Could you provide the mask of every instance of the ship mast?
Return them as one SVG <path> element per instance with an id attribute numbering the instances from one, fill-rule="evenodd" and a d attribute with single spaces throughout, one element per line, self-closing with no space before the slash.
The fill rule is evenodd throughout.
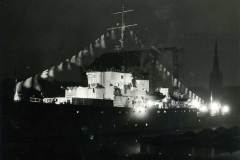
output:
<path id="1" fill-rule="evenodd" d="M 121 47 L 120 45 L 121 49 L 124 48 L 124 40 L 125 36 L 124 36 L 126 28 L 137 26 L 139 24 L 131 24 L 127 25 L 126 22 L 125 18 L 128 12 L 132 12 L 135 10 L 129 9 L 130 10 L 125 10 L 125 5 L 124 0 L 122 0 L 122 10 L 119 12 L 112 13 L 115 15 L 119 15 L 120 13 L 121 17 L 121 25 L 119 26 L 114 27 L 106 29 L 109 30 L 115 30 L 120 29 L 121 33 L 121 37 L 119 41 L 120 41 Z"/>

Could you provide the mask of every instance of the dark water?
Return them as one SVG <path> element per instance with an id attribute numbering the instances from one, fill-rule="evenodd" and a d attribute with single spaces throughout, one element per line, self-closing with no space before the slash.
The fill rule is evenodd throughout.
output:
<path id="1" fill-rule="evenodd" d="M 213 129 L 204 129 L 197 132 L 159 132 L 142 132 L 138 130 L 134 132 L 120 133 L 104 133 L 92 132 L 84 127 L 84 123 L 79 123 L 79 119 L 75 116 L 65 116 L 68 115 L 77 115 L 72 113 L 72 110 L 61 110 L 56 113 L 55 108 L 41 108 L 40 110 L 35 107 L 31 112 L 25 108 L 20 112 L 16 109 L 12 110 L 9 106 L 10 110 L 4 110 L 1 119 L 2 136 L 3 156 L 4 160 L 50 160 L 93 160 L 123 160 L 127 159 L 134 160 L 150 160 L 176 160 L 180 159 L 205 160 L 211 159 L 218 160 L 240 160 L 240 127 L 234 127 L 226 128 L 220 127 Z M 91 117 L 89 117 L 89 121 L 94 122 Z"/>
<path id="2" fill-rule="evenodd" d="M 228 139 L 228 137 L 217 137 L 220 139 L 210 139 L 207 135 L 193 138 L 189 133 L 178 135 L 167 135 L 144 137 L 140 136 L 128 135 L 75 135 L 71 137 L 57 136 L 51 137 L 52 136 L 42 138 L 30 137 L 10 137 L 7 142 L 5 140 L 5 159 L 17 159 L 30 160 L 35 159 L 39 160 L 48 159 L 58 159 L 62 160 L 71 159 L 95 159 L 93 160 L 102 159 L 106 160 L 117 159 L 153 159 L 162 159 L 169 160 L 182 159 L 203 160 L 207 159 L 222 160 L 236 160 L 240 159 L 240 145 L 238 138 Z"/>

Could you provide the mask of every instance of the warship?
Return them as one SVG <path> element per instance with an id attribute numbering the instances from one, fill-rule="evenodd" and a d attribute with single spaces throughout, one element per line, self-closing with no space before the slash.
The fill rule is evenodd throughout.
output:
<path id="1" fill-rule="evenodd" d="M 234 139 L 229 138 L 233 135 L 227 133 L 227 131 L 221 128 L 214 131 L 210 129 L 201 131 L 199 130 L 218 126 L 213 122 L 217 121 L 219 126 L 223 126 L 225 119 L 208 116 L 211 109 L 207 106 L 206 101 L 189 88 L 184 82 L 179 73 L 179 61 L 181 48 L 169 46 L 165 47 L 144 43 L 133 30 L 139 25 L 135 24 L 126 24 L 126 15 L 134 10 L 125 8 L 123 3 L 121 11 L 113 14 L 121 17 L 121 22 L 109 29 L 92 43 L 75 54 L 54 66 L 48 67 L 41 72 L 35 74 L 28 78 L 16 82 L 13 97 L 6 96 L 7 101 L 3 102 L 1 121 L 3 125 L 2 139 L 6 150 L 6 159 L 136 159 L 157 159 L 169 156 L 169 160 L 181 156 L 188 159 L 196 154 L 198 150 L 202 151 L 203 145 L 208 147 L 206 151 L 207 156 L 215 152 L 213 147 L 220 146 L 230 146 L 230 142 L 233 147 L 231 151 L 235 150 L 238 134 L 234 135 Z M 226 134 L 231 141 L 227 142 L 222 140 L 222 133 Z M 220 111 L 219 105 L 214 103 L 213 111 Z M 239 128 L 232 128 L 229 132 L 236 131 L 240 133 Z M 10 87 L 4 86 L 8 92 Z M 198 135 L 194 131 L 200 131 Z"/>
<path id="2" fill-rule="evenodd" d="M 60 127 L 64 123 L 69 122 L 72 130 L 80 130 L 84 133 L 98 134 L 141 133 L 170 132 L 178 132 L 197 129 L 199 121 L 198 115 L 201 105 L 205 101 L 192 91 L 186 87 L 179 77 L 177 67 L 177 53 L 180 49 L 173 47 L 159 47 L 152 45 L 145 45 L 130 28 L 137 27 L 137 24 L 128 25 L 125 21 L 126 14 L 135 10 L 126 10 L 124 4 L 121 11 L 113 14 L 121 16 L 121 23 L 107 30 L 106 34 L 101 35 L 96 41 L 76 54 L 62 62 L 45 70 L 42 72 L 17 83 L 15 88 L 14 101 L 11 106 L 13 119 L 19 118 L 16 122 L 16 126 L 21 126 L 30 130 L 38 131 L 42 132 L 41 126 L 58 126 L 64 130 L 71 129 Z M 168 60 L 163 58 L 163 53 L 170 54 Z M 31 123 L 36 122 L 35 127 L 29 127 Z"/>

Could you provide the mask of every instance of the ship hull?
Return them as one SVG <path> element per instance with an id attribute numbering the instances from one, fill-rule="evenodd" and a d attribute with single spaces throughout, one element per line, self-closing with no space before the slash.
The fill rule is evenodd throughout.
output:
<path id="1" fill-rule="evenodd" d="M 196 110 L 187 108 L 181 108 L 163 109 L 153 108 L 146 110 L 137 110 L 125 107 L 101 106 L 87 105 L 89 106 L 67 104 L 61 105 L 37 103 L 19 103 L 12 103 L 5 111 L 6 117 L 5 122 L 17 131 L 23 131 L 30 134 L 33 132 L 39 133 L 43 132 L 46 134 L 60 130 L 57 134 L 64 133 L 67 129 L 69 133 L 80 132 L 90 134 L 115 134 L 136 133 L 140 134 L 157 133 L 194 130 L 198 127 L 198 119 Z"/>
<path id="2" fill-rule="evenodd" d="M 3 127 L 4 131 L 4 143 L 6 147 L 6 159 L 13 159 L 16 157 L 25 157 L 21 159 L 56 159 L 56 157 L 60 159 L 99 159 L 99 156 L 109 155 L 113 149 L 118 155 L 123 155 L 133 153 L 139 153 L 143 148 L 141 144 L 141 137 L 153 137 L 161 135 L 176 135 L 190 131 L 194 131 L 199 129 L 199 121 L 196 110 L 184 108 L 162 109 L 153 108 L 143 115 L 138 115 L 135 109 L 123 107 L 101 106 L 87 105 L 89 106 L 64 104 L 63 105 L 36 103 L 26 103 L 25 102 L 8 104 L 3 110 L 4 123 Z"/>

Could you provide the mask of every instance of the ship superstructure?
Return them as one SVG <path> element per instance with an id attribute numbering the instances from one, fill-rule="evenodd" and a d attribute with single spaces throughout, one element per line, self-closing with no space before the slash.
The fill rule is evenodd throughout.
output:
<path id="1" fill-rule="evenodd" d="M 41 72 L 18 82 L 15 87 L 14 102 L 10 102 L 3 110 L 3 125 L 7 130 L 3 132 L 9 142 L 6 146 L 16 155 L 15 159 L 25 155 L 30 159 L 44 159 L 48 158 L 55 159 L 94 159 L 117 159 L 132 159 L 136 158 L 132 153 L 143 153 L 143 157 L 149 158 L 150 152 L 156 154 L 156 160 L 160 157 L 166 158 L 155 144 L 156 139 L 165 149 L 166 144 L 173 146 L 177 141 L 184 146 L 189 144 L 189 140 L 202 141 L 202 138 L 188 131 L 198 131 L 204 128 L 212 128 L 224 125 L 223 120 L 216 119 L 217 124 L 213 123 L 214 118 L 201 116 L 206 115 L 211 108 L 215 113 L 229 113 L 228 107 L 222 110 L 219 104 L 214 103 L 208 108 L 205 101 L 187 86 L 180 77 L 177 61 L 179 57 L 175 57 L 180 49 L 175 47 L 160 47 L 152 45 L 146 46 L 130 28 L 138 25 L 126 25 L 125 14 L 134 10 L 127 10 L 123 4 L 122 11 L 114 13 L 121 16 L 121 24 L 110 28 L 93 42 L 75 54 L 53 66 L 46 68 Z M 212 140 L 212 132 L 203 132 L 204 138 Z M 196 151 L 192 146 L 187 152 L 187 159 Z M 222 127 L 219 133 L 223 133 Z M 116 153 L 115 157 L 110 155 Z M 112 152 L 111 148 L 117 151 Z"/>
<path id="2" fill-rule="evenodd" d="M 162 123 L 166 124 L 168 128 L 174 128 L 186 126 L 190 126 L 190 122 L 194 124 L 197 122 L 197 114 L 198 110 L 204 102 L 200 97 L 186 87 L 182 81 L 175 75 L 173 69 L 166 66 L 164 62 L 161 58 L 161 54 L 165 52 L 177 52 L 178 48 L 172 47 L 161 48 L 154 46 L 145 46 L 133 31 L 126 29 L 137 25 L 127 25 L 124 19 L 126 13 L 133 10 L 126 10 L 124 5 L 121 12 L 116 13 L 121 14 L 122 18 L 121 25 L 108 29 L 107 33 L 100 36 L 94 43 L 90 43 L 90 45 L 71 57 L 61 62 L 57 65 L 51 67 L 38 74 L 23 81 L 17 83 L 14 99 L 16 101 L 39 102 L 36 98 L 42 99 L 42 105 L 53 105 L 78 107 L 77 113 L 84 113 L 88 116 L 90 112 L 93 117 L 106 112 L 125 112 L 124 116 L 120 116 L 118 121 L 122 122 L 126 117 L 133 117 L 126 123 L 134 123 L 135 119 L 147 114 L 149 119 L 145 119 L 146 125 L 150 125 L 147 121 L 153 123 Z M 67 78 L 66 73 L 73 73 L 75 77 L 80 77 L 80 81 L 86 81 L 85 85 L 78 83 L 73 83 L 65 85 L 62 82 Z M 64 94 L 46 95 L 51 88 L 47 86 L 53 86 L 58 90 L 62 90 Z M 110 118 L 116 118 L 112 114 L 105 114 L 105 119 Z M 166 128 L 164 126 L 152 125 L 153 129 L 154 127 Z M 161 113 L 166 117 L 157 118 Z M 174 124 L 178 120 L 182 120 L 181 124 L 178 123 Z M 115 124 L 110 124 L 111 128 Z M 182 124 L 187 122 L 187 125 Z M 81 72 L 78 72 L 80 68 Z"/>

